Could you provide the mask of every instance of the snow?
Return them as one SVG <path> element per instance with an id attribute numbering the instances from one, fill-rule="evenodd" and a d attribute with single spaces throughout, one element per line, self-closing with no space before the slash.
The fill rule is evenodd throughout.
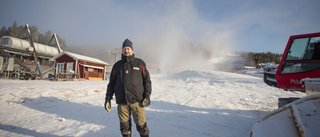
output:
<path id="1" fill-rule="evenodd" d="M 71 57 L 75 60 L 80 60 L 92 62 L 105 65 L 109 66 L 109 64 L 99 59 L 95 58 L 82 55 L 78 54 L 65 51 L 61 52 L 63 53 L 58 54 L 50 59 L 50 61 L 53 61 L 62 56 L 65 54 Z"/>
<path id="2" fill-rule="evenodd" d="M 217 137 L 249 136 L 253 125 L 259 118 L 273 110 L 277 109 L 277 99 L 284 97 L 304 97 L 305 93 L 284 91 L 277 88 L 266 85 L 261 77 L 249 76 L 252 73 L 240 74 L 207 70 L 187 70 L 179 73 L 168 75 L 161 75 L 151 74 L 152 86 L 151 105 L 145 109 L 148 124 L 150 131 L 150 136 L 155 137 L 175 137 L 179 136 L 190 137 L 208 137 L 212 136 Z M 77 81 L 57 82 L 42 80 L 29 81 L 0 79 L 0 136 L 63 136 L 120 137 L 120 126 L 117 114 L 115 100 L 111 100 L 112 108 L 111 112 L 106 112 L 104 108 L 104 100 L 108 81 Z M 139 135 L 135 128 L 135 124 L 132 125 L 132 137 L 138 137 Z"/>

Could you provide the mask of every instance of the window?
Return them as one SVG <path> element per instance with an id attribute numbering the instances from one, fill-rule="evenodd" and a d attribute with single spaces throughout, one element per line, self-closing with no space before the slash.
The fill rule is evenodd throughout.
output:
<path id="1" fill-rule="evenodd" d="M 57 63 L 57 68 L 56 66 L 57 70 L 56 68 L 56 73 L 59 73 L 57 74 L 62 73 L 64 72 L 64 63 Z"/>
<path id="2" fill-rule="evenodd" d="M 320 62 L 311 62 L 313 63 L 307 62 L 309 63 L 285 63 L 282 68 L 284 69 L 279 73 L 282 74 L 287 74 L 300 73 L 313 71 L 320 68 Z"/>
<path id="3" fill-rule="evenodd" d="M 67 72 L 65 73 L 67 73 L 70 74 L 68 73 L 74 74 L 73 66 L 73 62 L 69 62 L 68 64 L 67 62 Z"/>
<path id="4" fill-rule="evenodd" d="M 316 56 L 318 55 L 320 42 L 320 36 L 316 37 L 310 37 L 293 39 L 293 42 L 292 42 L 289 50 L 286 56 L 286 61 L 301 60 L 318 60 Z"/>
<path id="5" fill-rule="evenodd" d="M 3 45 L 7 45 L 9 42 L 9 38 L 2 38 L 1 41 L 2 46 Z"/>
<path id="6" fill-rule="evenodd" d="M 89 73 L 90 72 L 94 72 L 94 69 L 92 68 L 88 68 Z"/>

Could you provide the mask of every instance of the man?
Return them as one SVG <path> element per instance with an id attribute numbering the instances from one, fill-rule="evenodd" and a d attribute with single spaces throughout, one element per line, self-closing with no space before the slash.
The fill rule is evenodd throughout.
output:
<path id="1" fill-rule="evenodd" d="M 147 126 L 144 108 L 150 105 L 151 83 L 149 72 L 147 71 L 145 62 L 143 60 L 134 57 L 132 43 L 130 40 L 126 39 L 123 43 L 122 48 L 122 59 L 115 63 L 113 67 L 111 72 L 108 86 L 106 96 L 105 108 L 109 113 L 111 109 L 111 100 L 114 93 L 115 93 L 119 119 L 120 121 L 120 130 L 123 137 L 131 137 L 131 112 L 135 123 L 137 131 L 139 132 L 141 137 L 149 137 L 149 130 Z"/>

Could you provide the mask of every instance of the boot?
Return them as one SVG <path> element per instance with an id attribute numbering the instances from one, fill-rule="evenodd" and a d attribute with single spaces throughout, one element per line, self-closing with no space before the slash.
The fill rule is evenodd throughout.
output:
<path id="1" fill-rule="evenodd" d="M 122 134 L 123 137 L 131 137 L 131 134 L 128 135 Z"/>

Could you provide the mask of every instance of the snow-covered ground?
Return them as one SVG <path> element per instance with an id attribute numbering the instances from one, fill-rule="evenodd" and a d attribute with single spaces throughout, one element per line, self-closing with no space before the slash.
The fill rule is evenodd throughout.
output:
<path id="1" fill-rule="evenodd" d="M 239 74 L 215 71 L 197 70 L 187 70 L 182 72 L 170 75 L 151 75 L 153 89 L 151 97 L 152 102 L 150 106 L 146 108 L 146 115 L 151 137 L 204 137 L 208 136 L 219 137 L 240 137 L 249 136 L 252 126 L 260 117 L 277 108 L 277 99 L 281 97 L 304 97 L 305 93 L 284 91 L 267 85 L 263 82 L 262 78 L 243 74 Z M 112 100 L 112 108 L 111 112 L 106 112 L 103 106 L 108 81 L 77 81 L 57 82 L 41 80 L 29 81 L 0 79 L 0 136 L 49 136 L 53 137 L 62 136 L 118 137 L 121 136 L 117 114 L 115 100 Z M 132 137 L 138 137 L 139 135 L 133 123 Z"/>

